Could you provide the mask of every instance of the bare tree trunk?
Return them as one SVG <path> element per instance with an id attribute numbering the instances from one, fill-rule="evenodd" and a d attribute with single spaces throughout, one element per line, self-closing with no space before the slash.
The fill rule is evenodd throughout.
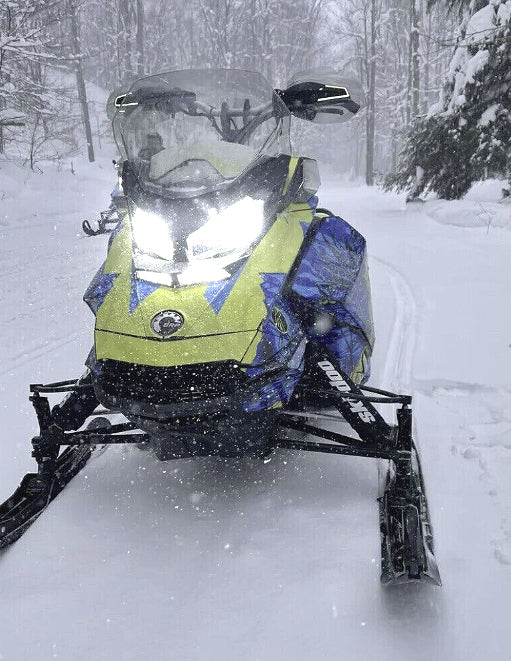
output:
<path id="1" fill-rule="evenodd" d="M 133 52 L 132 43 L 132 30 L 133 26 L 132 15 L 132 0 L 120 0 L 119 7 L 120 29 L 121 27 L 120 41 L 122 45 L 121 56 L 122 57 L 121 68 L 122 78 L 123 82 L 131 82 L 133 78 L 133 69 L 132 56 Z"/>
<path id="2" fill-rule="evenodd" d="M 396 130 L 395 126 L 392 126 L 391 135 L 391 171 L 394 172 L 396 168 L 397 164 L 397 139 Z"/>
<path id="3" fill-rule="evenodd" d="M 71 23 L 71 36 L 74 59 L 74 65 L 76 77 L 79 101 L 80 102 L 87 143 L 89 162 L 94 162 L 95 158 L 92 138 L 92 134 L 85 85 L 82 68 L 80 43 L 77 19 L 74 2 L 76 0 L 69 0 L 69 12 Z"/>
<path id="4" fill-rule="evenodd" d="M 137 8 L 136 14 L 137 28 L 136 34 L 137 54 L 137 73 L 140 77 L 144 75 L 144 11 L 142 0 L 137 0 L 136 8 Z"/>
<path id="5" fill-rule="evenodd" d="M 423 104 L 423 112 L 426 113 L 429 107 L 430 91 L 430 70 L 431 48 L 432 26 L 432 18 L 431 11 L 427 9 L 427 26 L 426 49 L 425 55 L 424 78 L 424 88 L 422 106 Z"/>
<path id="6" fill-rule="evenodd" d="M 419 23 L 418 0 L 410 0 L 410 26 L 409 49 L 409 64 L 408 87 L 407 124 L 419 114 L 420 73 L 419 35 Z"/>
<path id="7" fill-rule="evenodd" d="M 369 97 L 367 113 L 366 132 L 366 184 L 370 186 L 374 185 L 374 159 L 375 137 L 375 95 L 376 73 L 376 39 L 377 35 L 376 18 L 376 4 L 377 0 L 371 0 L 371 11 L 370 40 L 368 69 L 369 87 L 368 91 Z"/>
<path id="8" fill-rule="evenodd" d="M 34 170 L 35 158 L 36 137 L 41 115 L 39 112 L 36 115 L 36 117 L 31 137 L 30 148 L 29 159 L 30 157 L 30 166 L 31 170 Z"/>
<path id="9" fill-rule="evenodd" d="M 420 63 L 419 40 L 420 40 L 419 25 L 420 14 L 418 5 L 420 0 L 412 0 L 412 77 L 412 115 L 414 118 L 419 114 L 420 100 Z"/>

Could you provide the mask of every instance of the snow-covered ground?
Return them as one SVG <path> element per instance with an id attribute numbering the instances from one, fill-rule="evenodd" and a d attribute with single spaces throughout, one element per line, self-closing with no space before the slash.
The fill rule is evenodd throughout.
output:
<path id="1" fill-rule="evenodd" d="M 411 390 L 444 587 L 414 586 L 385 591 L 380 587 L 376 465 L 373 460 L 280 453 L 267 463 L 205 459 L 159 463 L 149 454 L 133 448 L 113 447 L 92 461 L 15 546 L 0 554 L 0 659 L 10 661 L 60 659 L 123 660 L 300 660 L 377 658 L 381 661 L 509 659 L 509 609 L 511 605 L 511 270 L 511 206 L 499 204 L 494 182 L 477 187 L 461 202 L 432 201 L 405 206 L 401 197 L 357 186 L 346 186 L 327 173 L 320 203 L 342 214 L 368 237 L 377 333 L 373 384 Z M 28 384 L 78 376 L 92 339 L 92 316 L 80 298 L 106 252 L 106 237 L 84 238 L 79 223 L 106 205 L 114 174 L 106 159 L 98 165 L 75 164 L 75 175 L 66 168 L 33 175 L 2 163 L 0 169 L 0 429 L 0 501 L 11 493 L 24 473 L 33 468 L 28 443 L 37 426 L 28 399 Z"/>

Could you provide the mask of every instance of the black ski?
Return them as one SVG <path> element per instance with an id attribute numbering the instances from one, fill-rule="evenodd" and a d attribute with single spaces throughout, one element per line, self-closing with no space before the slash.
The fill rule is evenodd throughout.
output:
<path id="1" fill-rule="evenodd" d="M 82 230 L 89 236 L 96 236 L 100 234 L 110 232 L 113 228 L 113 226 L 119 222 L 120 216 L 118 207 L 112 202 L 107 210 L 100 213 L 100 217 L 97 223 L 97 229 L 95 229 L 87 219 L 82 222 Z M 109 224 L 111 227 L 107 227 Z"/>
<path id="2" fill-rule="evenodd" d="M 381 581 L 385 586 L 413 581 L 430 582 L 441 586 L 440 576 L 434 553 L 433 536 L 419 456 L 412 437 L 412 421 L 411 398 L 356 384 L 342 370 L 332 354 L 320 348 L 315 348 L 309 353 L 308 366 L 309 383 L 321 385 L 316 389 L 308 387 L 308 397 L 318 395 L 317 405 L 322 401 L 334 406 L 359 436 L 360 440 L 309 425 L 302 421 L 285 421 L 284 426 L 328 440 L 336 444 L 309 443 L 290 441 L 281 443 L 280 447 L 389 459 L 389 466 L 379 501 L 381 544 Z M 375 407 L 374 403 L 402 404 L 397 411 L 398 426 L 389 425 Z"/>
<path id="3" fill-rule="evenodd" d="M 434 552 L 433 535 L 419 457 L 414 445 L 412 451 L 412 471 L 401 476 L 395 466 L 389 465 L 382 494 L 379 499 L 380 513 L 381 548 L 382 571 L 381 580 L 384 585 L 390 585 L 413 581 L 425 581 L 441 586 L 441 580 Z"/>
<path id="4" fill-rule="evenodd" d="M 51 476 L 42 475 L 37 473 L 29 473 L 25 475 L 15 493 L 0 506 L 0 549 L 9 545 L 18 539 L 56 497 L 78 472 L 84 467 L 91 455 L 91 446 L 79 446 L 66 448 L 56 460 L 55 471 Z"/>
<path id="5" fill-rule="evenodd" d="M 99 225 L 97 230 L 94 230 L 91 224 L 88 220 L 84 220 L 82 223 L 82 228 L 85 233 L 89 236 L 96 236 L 100 234 L 104 231 Z"/>

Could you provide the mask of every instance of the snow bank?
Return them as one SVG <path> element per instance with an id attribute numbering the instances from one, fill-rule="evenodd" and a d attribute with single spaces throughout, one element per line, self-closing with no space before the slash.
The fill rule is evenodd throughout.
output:
<path id="1" fill-rule="evenodd" d="M 443 200 L 427 200 L 424 206 L 424 211 L 432 218 L 442 224 L 463 227 L 486 227 L 489 232 L 493 228 L 503 228 L 511 231 L 511 205 L 507 202 L 498 202 L 502 197 L 502 189 L 506 186 L 506 182 L 499 180 L 488 180 L 477 182 L 462 200 L 447 201 Z"/>
<path id="2" fill-rule="evenodd" d="M 505 4 L 501 4 L 499 8 L 497 13 L 498 19 L 501 24 L 511 20 L 511 0 L 508 0 Z"/>
<path id="3" fill-rule="evenodd" d="M 107 144 L 95 163 L 91 164 L 81 159 L 65 159 L 58 163 L 41 161 L 33 172 L 19 160 L 0 159 L 0 229 L 30 222 L 35 224 L 44 222 L 45 217 L 55 215 L 55 198 L 59 199 L 59 215 L 73 214 L 79 220 L 84 213 L 83 191 L 87 188 L 89 196 L 86 208 L 92 207 L 98 212 L 108 206 L 109 200 L 108 192 L 115 184 L 116 176 L 110 160 L 116 155 L 113 146 Z"/>

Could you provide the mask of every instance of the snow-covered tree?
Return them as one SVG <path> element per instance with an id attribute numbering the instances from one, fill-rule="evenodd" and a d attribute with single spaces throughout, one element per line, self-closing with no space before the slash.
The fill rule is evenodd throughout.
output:
<path id="1" fill-rule="evenodd" d="M 70 0 L 0 0 L 0 153 L 8 146 L 11 155 L 23 158 L 33 167 L 37 161 L 43 158 L 59 158 L 74 151 L 77 146 L 75 128 L 78 119 L 75 105 L 76 91 L 69 73 L 70 65 L 77 62 L 70 46 L 68 23 L 69 19 Z"/>
<path id="2" fill-rule="evenodd" d="M 375 101 L 374 113 L 361 113 L 366 125 L 364 131 L 360 132 L 354 121 L 350 123 L 349 139 L 343 154 L 349 158 L 349 166 L 359 177 L 364 170 L 368 182 L 395 168 L 408 126 L 436 97 L 443 82 L 452 40 L 456 22 L 455 12 L 449 13 L 444 5 L 429 6 L 425 0 L 379 0 L 375 2 L 375 45 L 373 57 L 371 21 L 373 3 L 369 0 L 330 0 L 327 38 L 331 47 L 321 53 L 322 63 L 335 66 L 362 81 L 369 101 L 374 93 Z M 371 114 L 374 121 L 374 143 L 367 131 Z M 374 79 L 370 74 L 374 68 Z"/>
<path id="3" fill-rule="evenodd" d="M 0 152 L 2 148 L 2 127 L 12 150 L 16 149 L 41 155 L 60 130 L 67 141 L 73 136 L 92 153 L 91 133 L 98 148 L 102 132 L 110 135 L 110 126 L 104 117 L 104 104 L 99 100 L 111 90 L 128 85 L 140 75 L 181 68 L 228 67 L 259 71 L 278 87 L 285 86 L 292 73 L 318 66 L 331 66 L 364 83 L 368 106 L 346 127 L 319 128 L 307 123 L 294 122 L 306 152 L 329 160 L 337 167 L 357 177 L 364 173 L 370 183 L 395 166 L 408 125 L 432 103 L 442 85 L 459 7 L 469 0 L 437 0 L 428 11 L 428 0 L 245 0 L 35 0 L 0 0 Z M 88 127 L 87 112 L 92 113 L 85 141 L 82 126 Z M 454 5 L 449 15 L 445 3 Z M 68 103 L 70 93 L 75 103 Z"/>
<path id="4" fill-rule="evenodd" d="M 14 128 L 23 127 L 27 122 L 27 118 L 37 113 L 45 114 L 50 101 L 48 91 L 43 84 L 44 64 L 54 58 L 52 38 L 46 33 L 43 25 L 58 16 L 59 8 L 55 3 L 48 9 L 48 3 L 28 0 L 0 0 L 0 152 L 4 151 L 5 142 Z"/>
<path id="5" fill-rule="evenodd" d="M 511 0 L 471 0 L 464 11 L 458 39 L 451 61 L 446 82 L 440 100 L 430 108 L 427 115 L 416 120 L 408 135 L 397 172 L 387 177 L 386 188 L 411 189 L 413 197 L 430 190 L 447 199 L 461 198 L 474 182 L 492 176 L 510 178 L 511 171 Z"/>

